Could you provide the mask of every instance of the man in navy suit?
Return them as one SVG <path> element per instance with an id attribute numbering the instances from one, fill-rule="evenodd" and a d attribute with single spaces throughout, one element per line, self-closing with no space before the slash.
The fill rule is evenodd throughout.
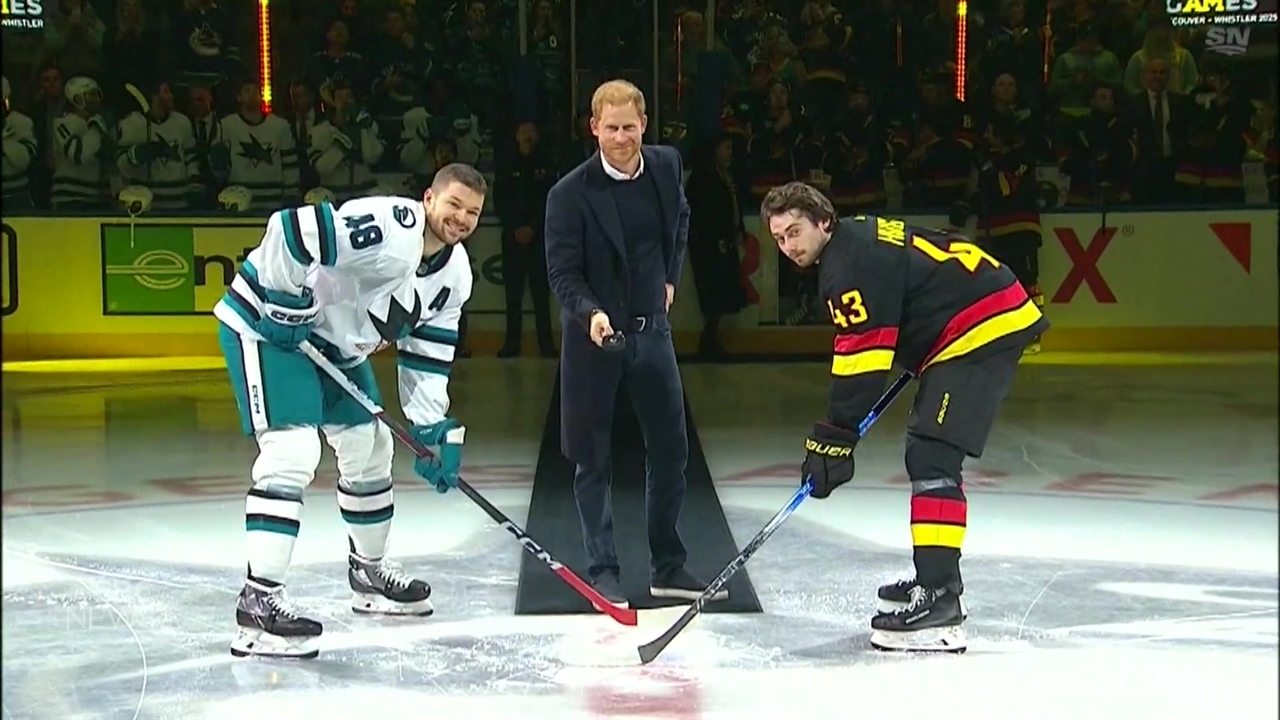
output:
<path id="1" fill-rule="evenodd" d="M 545 237 L 549 282 L 562 307 L 561 389 L 562 450 L 576 465 L 574 485 L 591 581 L 600 593 L 620 607 L 628 603 L 619 586 L 620 570 L 614 544 L 611 499 L 611 431 L 618 387 L 626 385 L 645 439 L 648 537 L 651 557 L 650 590 L 655 597 L 697 598 L 707 585 L 684 569 L 687 552 L 676 528 L 686 489 L 685 471 L 689 454 L 682 388 L 667 315 L 680 277 L 686 248 L 689 212 L 682 185 L 682 162 L 675 148 L 642 145 L 647 122 L 644 95 L 631 83 L 615 80 L 602 84 L 593 95 L 591 129 L 600 150 L 565 175 L 547 196 Z M 608 339 L 621 331 L 626 343 L 610 352 Z"/>

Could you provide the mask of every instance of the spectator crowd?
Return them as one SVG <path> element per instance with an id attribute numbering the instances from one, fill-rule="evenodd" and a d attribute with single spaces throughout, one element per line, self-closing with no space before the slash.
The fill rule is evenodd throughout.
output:
<path id="1" fill-rule="evenodd" d="M 967 7 L 964 64 L 957 65 L 956 0 L 719 0 L 714 12 L 665 0 L 621 0 L 607 12 L 580 2 L 578 67 L 571 67 L 568 0 L 530 0 L 522 23 L 516 0 L 285 0 L 271 5 L 273 88 L 259 88 L 258 4 L 242 0 L 63 0 L 50 6 L 43 29 L 4 28 L 5 98 L 3 188 L 5 209 L 112 210 L 122 187 L 144 185 L 155 194 L 154 210 L 213 210 L 230 198 L 258 212 L 303 199 L 311 191 L 341 199 L 371 191 L 413 191 L 440 163 L 461 159 L 492 173 L 515 142 L 517 122 L 532 122 L 563 168 L 592 149 L 583 111 L 572 106 L 571 84 L 628 74 L 655 98 L 656 140 L 680 144 L 691 167 L 724 165 L 746 204 L 776 182 L 798 177 L 824 186 L 843 209 L 942 208 L 973 199 L 976 172 L 1001 157 L 1039 169 L 1036 185 L 1065 185 L 1068 204 L 1244 203 L 1248 163 L 1260 165 L 1274 201 L 1276 189 L 1275 30 L 1254 29 L 1250 47 L 1225 47 L 1203 27 L 1176 30 L 1158 0 L 976 0 Z M 653 2 L 659 2 L 659 37 L 651 36 Z"/>

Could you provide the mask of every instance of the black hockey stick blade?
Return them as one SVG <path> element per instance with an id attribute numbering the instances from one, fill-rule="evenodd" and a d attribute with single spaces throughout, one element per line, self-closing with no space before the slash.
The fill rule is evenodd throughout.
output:
<path id="1" fill-rule="evenodd" d="M 723 570 L 672 626 L 652 641 L 637 648 L 641 664 L 648 664 L 658 657 L 665 649 L 701 612 L 703 608 L 712 598 L 786 520 L 813 491 L 813 482 L 811 477 L 806 480 L 788 502 Z M 881 415 L 894 401 L 914 376 L 909 370 L 901 374 L 879 399 L 859 426 L 859 436 L 864 435 Z"/>
<path id="2" fill-rule="evenodd" d="M 490 518 L 513 536 L 525 550 L 539 559 L 576 591 L 591 602 L 594 607 L 623 625 L 634 626 L 638 625 L 638 614 L 634 609 L 617 607 L 566 566 L 556 560 L 520 527 L 487 500 L 465 480 L 459 479 L 457 488 L 484 511 Z M 310 343 L 304 341 L 299 349 L 365 409 L 388 427 L 392 434 L 420 458 L 432 458 L 433 454 L 399 423 L 392 418 Z"/>
<path id="3" fill-rule="evenodd" d="M 642 664 L 647 664 L 656 658 L 695 617 L 700 614 L 703 608 L 730 579 L 799 506 L 803 500 L 809 496 L 813 489 L 812 480 L 808 479 L 796 492 L 791 499 L 722 571 L 674 624 L 656 639 L 639 647 L 638 652 Z"/>

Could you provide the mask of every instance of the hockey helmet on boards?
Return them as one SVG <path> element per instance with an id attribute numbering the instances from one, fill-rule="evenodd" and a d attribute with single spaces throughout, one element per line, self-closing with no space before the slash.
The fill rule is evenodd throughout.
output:
<path id="1" fill-rule="evenodd" d="M 221 208 L 226 211 L 239 212 L 244 212 L 248 210 L 252 203 L 252 192 L 247 188 L 240 185 L 231 185 L 220 191 L 218 195 L 218 202 Z"/>
<path id="2" fill-rule="evenodd" d="M 317 187 L 308 191 L 304 196 L 304 202 L 308 205 L 318 205 L 322 203 L 327 203 L 333 206 L 337 207 L 336 197 L 333 192 L 324 187 Z"/>
<path id="3" fill-rule="evenodd" d="M 154 197 L 150 189 L 141 185 L 128 185 L 121 189 L 118 196 L 119 201 L 126 213 L 133 217 L 146 213 L 151 209 Z"/>

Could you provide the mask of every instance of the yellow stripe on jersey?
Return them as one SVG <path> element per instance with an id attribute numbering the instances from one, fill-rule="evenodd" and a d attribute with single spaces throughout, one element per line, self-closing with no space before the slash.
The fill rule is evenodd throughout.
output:
<path id="1" fill-rule="evenodd" d="M 1016 309 L 990 318 L 978 324 L 950 343 L 926 363 L 924 368 L 968 354 L 1002 337 L 1030 328 L 1042 317 L 1042 313 L 1030 298 Z"/>
<path id="2" fill-rule="evenodd" d="M 887 371 L 892 368 L 895 352 L 888 349 L 871 349 L 847 355 L 837 355 L 833 357 L 831 373 L 836 376 L 844 377 L 873 372 Z"/>

